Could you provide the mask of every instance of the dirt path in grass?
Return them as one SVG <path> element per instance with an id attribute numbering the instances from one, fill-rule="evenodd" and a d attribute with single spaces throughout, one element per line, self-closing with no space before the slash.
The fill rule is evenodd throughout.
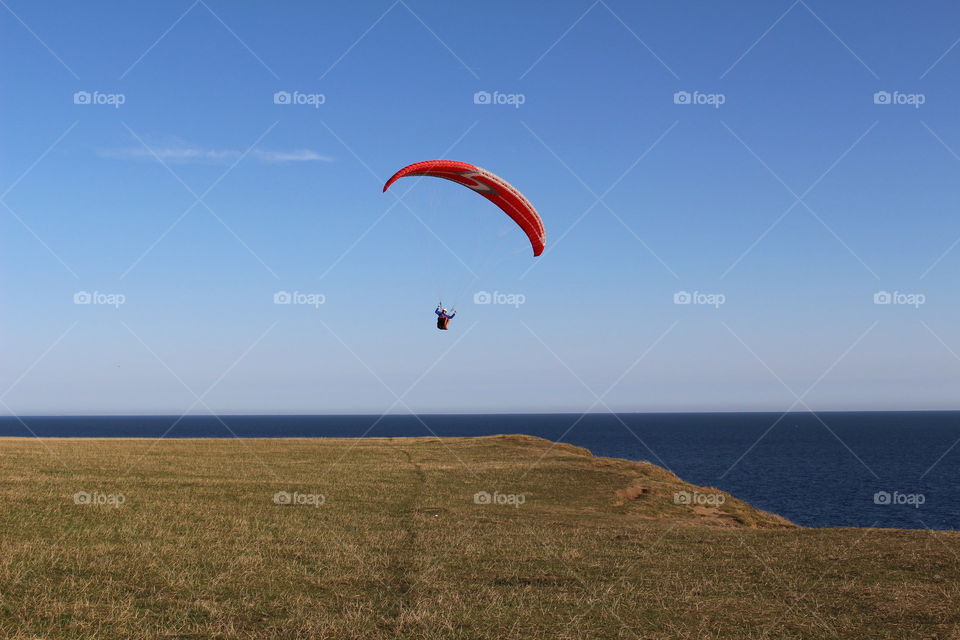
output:
<path id="1" fill-rule="evenodd" d="M 404 448 L 399 450 L 413 471 L 414 479 L 405 495 L 399 514 L 399 538 L 396 550 L 391 554 L 387 571 L 390 585 L 390 601 L 384 613 L 384 619 L 390 635 L 395 637 L 401 634 L 405 625 L 405 615 L 413 605 L 413 592 L 419 580 L 418 555 L 418 510 L 426 482 L 426 475 L 420 465 L 414 461 L 410 452 Z"/>

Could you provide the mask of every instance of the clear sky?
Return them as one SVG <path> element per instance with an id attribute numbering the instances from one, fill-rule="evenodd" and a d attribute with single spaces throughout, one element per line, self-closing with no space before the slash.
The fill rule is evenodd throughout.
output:
<path id="1" fill-rule="evenodd" d="M 954 2 L 828 1 L 646 2 L 261 2 L 224 1 L 58 2 L 3 0 L 0 4 L 0 400 L 6 413 L 331 413 L 338 412 L 873 409 L 958 408 L 960 219 L 960 10 Z M 442 157 L 476 163 L 512 181 L 538 207 L 547 227 L 547 252 L 534 260 L 523 233 L 485 199 L 445 180 L 408 178 L 381 194 L 384 179 L 407 163 Z M 435 330 L 433 308 L 440 297 L 460 310 L 448 333 Z M 298 294 L 300 304 L 274 304 L 281 291 Z M 499 304 L 475 304 L 477 292 L 496 293 Z"/>

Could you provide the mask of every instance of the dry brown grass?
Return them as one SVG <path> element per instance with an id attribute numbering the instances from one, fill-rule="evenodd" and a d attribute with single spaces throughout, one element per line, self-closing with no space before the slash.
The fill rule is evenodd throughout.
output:
<path id="1" fill-rule="evenodd" d="M 474 638 L 960 638 L 960 533 L 948 532 L 800 528 L 728 496 L 720 505 L 675 504 L 676 491 L 720 494 L 716 489 L 693 487 L 654 465 L 593 457 L 584 450 L 521 435 L 470 439 L 93 440 L 61 439 L 7 439 L 0 442 L 0 639 L 270 638 L 275 639 Z M 273 504 L 276 491 L 325 495 L 322 506 Z M 124 495 L 122 507 L 74 504 L 76 492 Z M 521 505 L 475 504 L 477 491 L 524 497 Z"/>

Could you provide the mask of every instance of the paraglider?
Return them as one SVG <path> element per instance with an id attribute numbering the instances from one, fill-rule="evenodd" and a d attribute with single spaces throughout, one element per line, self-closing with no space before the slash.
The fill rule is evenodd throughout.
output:
<path id="1" fill-rule="evenodd" d="M 443 330 L 447 330 L 450 320 L 456 316 L 456 310 L 454 309 L 449 314 L 447 308 L 442 307 L 442 302 L 436 307 L 435 314 L 438 316 L 437 321 L 437 329 Z"/>
<path id="2" fill-rule="evenodd" d="M 397 171 L 383 186 L 383 192 L 387 191 L 394 182 L 401 178 L 409 176 L 429 176 L 447 179 L 467 187 L 478 193 L 494 204 L 510 217 L 524 232 L 529 240 L 535 257 L 541 255 L 545 248 L 545 228 L 541 218 L 532 204 L 514 187 L 498 176 L 473 164 L 449 160 L 432 160 L 411 164 Z M 457 314 L 455 308 L 451 313 L 439 303 L 435 311 L 437 318 L 437 329 L 447 330 L 451 319 Z"/>
<path id="3" fill-rule="evenodd" d="M 514 187 L 498 176 L 472 164 L 449 160 L 432 160 L 412 164 L 396 172 L 386 183 L 383 188 L 383 193 L 398 179 L 408 176 L 431 176 L 447 179 L 465 186 L 480 194 L 497 206 L 514 220 L 526 234 L 530 241 L 534 256 L 540 256 L 545 247 L 545 230 L 543 222 L 533 205 Z"/>

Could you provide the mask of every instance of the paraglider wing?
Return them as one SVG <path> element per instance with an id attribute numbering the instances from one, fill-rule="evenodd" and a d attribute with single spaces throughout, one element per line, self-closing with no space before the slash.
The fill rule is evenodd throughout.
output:
<path id="1" fill-rule="evenodd" d="M 431 160 L 412 164 L 395 173 L 386 183 L 383 188 L 384 193 L 398 179 L 408 176 L 431 176 L 447 179 L 465 186 L 484 196 L 508 215 L 521 227 L 528 237 L 532 245 L 534 256 L 540 256 L 545 246 L 545 229 L 541 218 L 531 203 L 515 188 L 497 175 L 469 163 L 447 160 Z"/>

